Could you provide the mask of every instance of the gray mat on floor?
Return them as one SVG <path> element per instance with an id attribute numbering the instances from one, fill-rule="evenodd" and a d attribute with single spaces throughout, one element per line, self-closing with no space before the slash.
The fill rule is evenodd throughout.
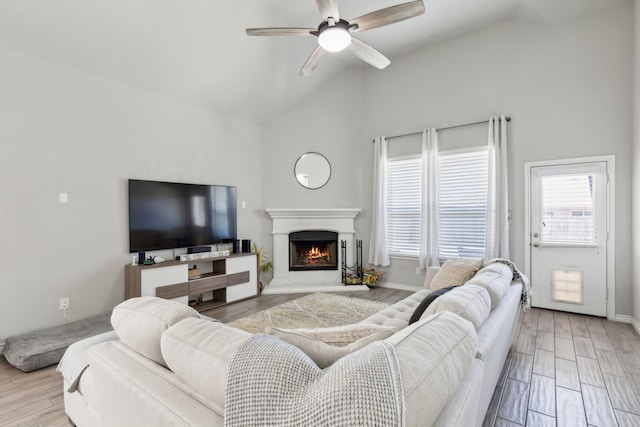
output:
<path id="1" fill-rule="evenodd" d="M 62 325 L 14 336 L 7 338 L 3 352 L 5 358 L 10 364 L 24 372 L 28 372 L 58 363 L 68 346 L 77 341 L 112 330 L 110 320 L 111 312 Z"/>

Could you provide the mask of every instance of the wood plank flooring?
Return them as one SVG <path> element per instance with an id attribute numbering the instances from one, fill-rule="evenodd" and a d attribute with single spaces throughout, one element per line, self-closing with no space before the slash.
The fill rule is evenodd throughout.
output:
<path id="1" fill-rule="evenodd" d="M 519 337 L 507 360 L 482 427 L 533 426 L 640 426 L 640 339 L 630 325 L 608 321 L 604 319 L 531 308 L 523 317 Z M 62 390 L 62 379 L 53 366 L 30 373 L 24 373 L 10 366 L 4 358 L 0 356 L 0 426 L 69 426 L 64 410 Z M 226 323 L 257 311 L 269 308 L 297 298 L 305 294 L 267 295 L 210 310 L 204 313 Z M 338 294 L 372 300 L 393 303 L 406 297 L 411 292 L 381 288 L 366 292 L 344 292 Z"/>
<path id="2" fill-rule="evenodd" d="M 0 356 L 0 426 L 49 426 L 53 427 L 70 425 L 65 414 L 62 389 L 62 376 L 55 371 L 55 366 L 45 368 L 29 373 L 25 373 L 9 365 L 4 358 Z"/>
<path id="3" fill-rule="evenodd" d="M 532 426 L 640 426 L 640 339 L 630 324 L 613 322 L 600 318 L 532 308 L 524 314 L 516 345 L 510 352 L 484 421 L 483 427 Z"/>

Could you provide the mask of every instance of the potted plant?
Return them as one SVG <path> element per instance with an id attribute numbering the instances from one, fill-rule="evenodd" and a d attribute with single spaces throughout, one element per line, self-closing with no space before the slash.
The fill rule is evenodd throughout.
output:
<path id="1" fill-rule="evenodd" d="M 257 253 L 259 273 L 259 292 L 262 292 L 264 285 L 262 281 L 262 274 L 271 271 L 272 267 L 272 262 L 267 260 L 267 255 L 261 247 L 258 247 L 254 242 L 252 250 L 253 252 Z"/>

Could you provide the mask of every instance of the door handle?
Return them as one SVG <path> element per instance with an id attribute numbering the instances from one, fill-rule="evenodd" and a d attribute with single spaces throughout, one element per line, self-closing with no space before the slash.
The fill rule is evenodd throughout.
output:
<path id="1" fill-rule="evenodd" d="M 531 245 L 534 247 L 539 247 L 539 243 L 537 242 L 535 242 Z"/>

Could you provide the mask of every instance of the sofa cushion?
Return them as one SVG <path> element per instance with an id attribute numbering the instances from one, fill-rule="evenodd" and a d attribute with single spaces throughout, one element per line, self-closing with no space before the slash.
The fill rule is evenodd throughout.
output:
<path id="1" fill-rule="evenodd" d="M 203 319 L 189 318 L 176 324 L 167 330 L 162 336 L 161 343 L 162 353 L 167 365 L 174 373 L 197 391 L 200 398 L 219 410 L 224 409 L 224 390 L 227 372 L 227 366 L 237 348 L 253 334 L 218 322 L 211 322 Z"/>
<path id="2" fill-rule="evenodd" d="M 336 360 L 365 346 L 372 342 L 382 340 L 394 334 L 398 329 L 379 325 L 355 324 L 341 326 L 322 328 L 288 329 L 274 327 L 270 326 L 266 328 L 265 332 L 297 347 L 305 353 L 321 368 L 325 368 L 333 364 Z"/>
<path id="3" fill-rule="evenodd" d="M 477 341 L 476 331 L 471 323 L 457 315 L 449 312 L 440 312 L 426 319 L 418 321 L 388 338 L 384 341 L 394 345 L 401 369 L 406 409 L 406 426 L 417 425 L 425 426 L 432 425 L 454 394 L 456 390 L 467 374 L 476 353 Z"/>
<path id="4" fill-rule="evenodd" d="M 501 263 L 493 263 L 484 267 L 479 271 L 466 284 L 473 284 L 485 288 L 489 294 L 491 301 L 491 308 L 492 310 L 497 306 L 508 291 L 513 278 L 513 273 L 510 267 Z"/>
<path id="5" fill-rule="evenodd" d="M 469 284 L 455 288 L 438 298 L 427 308 L 421 318 L 423 318 L 442 311 L 448 311 L 454 313 L 471 322 L 474 326 L 476 330 L 482 325 L 489 315 L 491 310 L 491 301 L 488 293 L 484 288 Z"/>
<path id="6" fill-rule="evenodd" d="M 413 313 L 409 321 L 409 325 L 412 324 L 421 319 L 422 316 L 425 311 L 437 298 L 451 290 L 455 288 L 455 286 L 451 286 L 443 288 L 434 291 L 427 295 L 416 308 Z"/>
<path id="7" fill-rule="evenodd" d="M 463 260 L 455 260 L 451 259 L 446 261 L 433 278 L 429 286 L 431 290 L 436 290 L 444 287 L 453 286 L 459 286 L 464 284 L 475 275 L 478 270 L 476 266 Z"/>
<path id="8" fill-rule="evenodd" d="M 159 364 L 166 366 L 161 350 L 160 340 L 162 335 L 168 328 L 182 320 L 190 317 L 198 318 L 199 314 L 193 309 L 179 302 L 153 297 L 136 297 L 124 301 L 114 308 L 111 318 L 112 326 L 122 341 L 131 348 Z"/>
<path id="9" fill-rule="evenodd" d="M 407 326 L 411 316 L 424 297 L 429 294 L 432 290 L 422 289 L 405 298 L 383 309 L 363 320 L 358 323 L 363 324 L 374 324 L 394 327 L 398 330 L 405 328 Z"/>

